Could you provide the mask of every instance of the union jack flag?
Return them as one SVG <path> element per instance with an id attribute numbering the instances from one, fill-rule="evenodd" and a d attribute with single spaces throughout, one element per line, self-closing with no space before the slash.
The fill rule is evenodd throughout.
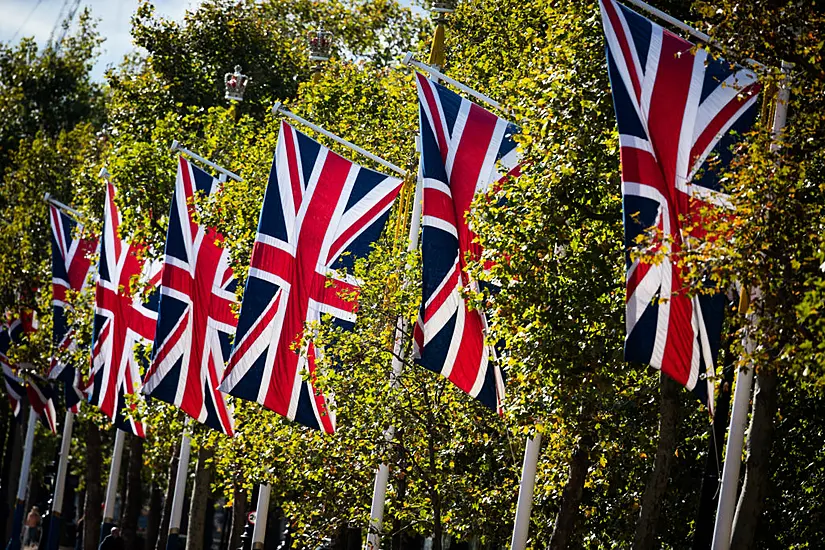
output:
<path id="1" fill-rule="evenodd" d="M 18 417 L 26 391 L 26 383 L 19 375 L 19 369 L 9 361 L 8 353 L 12 345 L 21 342 L 25 335 L 36 330 L 38 324 L 34 311 L 25 311 L 16 318 L 7 312 L 6 317 L 10 322 L 0 327 L 0 366 L 3 372 L 4 383 L 9 401 L 15 417 Z"/>
<path id="2" fill-rule="evenodd" d="M 25 390 L 25 385 L 23 381 L 17 374 L 16 370 L 11 365 L 7 355 L 12 342 L 11 334 L 8 326 L 4 325 L 0 331 L 0 365 L 2 369 L 5 388 L 14 416 L 17 417 L 21 409 L 21 402 L 24 398 Z"/>
<path id="3" fill-rule="evenodd" d="M 461 287 L 475 288 L 467 273 L 468 259 L 480 259 L 481 249 L 467 218 L 473 198 L 504 178 L 519 176 L 519 158 L 513 136 L 520 130 L 512 124 L 418 73 L 417 75 L 421 132 L 421 168 L 423 175 L 422 261 L 423 265 L 423 298 L 418 321 L 414 331 L 414 349 L 419 364 L 446 377 L 454 384 L 489 408 L 499 409 L 505 391 L 500 369 L 494 364 L 495 350 L 485 343 L 486 319 L 482 312 L 470 309 L 461 293 Z"/>
<path id="4" fill-rule="evenodd" d="M 123 410 L 127 406 L 126 395 L 136 393 L 141 382 L 138 359 L 133 352 L 136 344 L 150 345 L 154 339 L 157 317 L 157 293 L 153 292 L 151 297 L 145 304 L 139 295 L 132 296 L 131 291 L 132 280 L 139 277 L 146 286 L 155 287 L 160 283 L 161 267 L 159 262 L 139 260 L 141 246 L 128 243 L 119 236 L 121 217 L 115 202 L 116 191 L 112 182 L 107 182 L 103 230 L 95 293 L 96 302 L 92 342 L 92 369 L 87 390 L 90 395 L 89 400 L 113 420 L 118 428 L 143 438 L 145 434 L 143 425 L 130 416 L 123 416 Z"/>
<path id="5" fill-rule="evenodd" d="M 301 338 L 305 323 L 319 320 L 322 314 L 330 314 L 338 326 L 352 328 L 356 317 L 357 281 L 350 275 L 342 275 L 343 271 L 351 269 L 355 260 L 366 256 L 385 225 L 392 204 L 402 185 L 401 181 L 359 166 L 331 151 L 283 122 L 261 213 L 240 315 L 236 340 L 221 390 L 236 396 L 259 403 L 291 420 L 330 433 L 335 430 L 335 417 L 326 400 L 313 386 L 318 351 L 310 344 L 303 355 L 293 347 Z"/>
<path id="6" fill-rule="evenodd" d="M 84 399 L 79 370 L 73 365 L 66 363 L 63 357 L 75 349 L 73 332 L 69 326 L 66 313 L 69 306 L 66 302 L 67 291 L 80 291 L 83 287 L 92 264 L 90 256 L 97 246 L 96 239 L 86 239 L 77 234 L 79 224 L 54 206 L 50 206 L 50 215 L 52 231 L 53 343 L 56 349 L 51 361 L 49 379 L 59 380 L 63 384 L 66 407 L 76 412 L 79 402 Z"/>
<path id="7" fill-rule="evenodd" d="M 237 322 L 231 308 L 235 300 L 236 281 L 229 263 L 229 251 L 219 245 L 224 237 L 214 229 L 197 224 L 194 220 L 196 192 L 208 196 L 219 189 L 220 182 L 180 156 L 168 228 L 157 326 L 152 365 L 145 377 L 143 393 L 176 406 L 200 422 L 231 437 L 233 433 L 232 412 L 218 389 L 230 351 L 230 337 L 234 335 Z"/>
<path id="8" fill-rule="evenodd" d="M 718 167 L 728 164 L 732 156 L 731 145 L 754 123 L 759 85 L 753 73 L 720 59 L 711 59 L 705 51 L 612 0 L 600 0 L 607 45 L 607 59 L 620 138 L 627 276 L 625 357 L 629 361 L 650 364 L 687 387 L 709 406 L 713 380 L 700 381 L 704 372 L 713 373 L 719 347 L 725 300 L 724 295 L 692 297 L 686 293 L 681 266 L 674 259 L 692 240 L 704 238 L 702 214 L 712 207 L 730 208 L 730 202 L 720 187 Z M 637 236 L 653 227 L 660 237 L 653 248 L 664 253 L 663 261 L 655 265 L 630 258 Z M 717 162 L 707 162 L 712 152 Z"/>
<path id="9" fill-rule="evenodd" d="M 28 383 L 26 387 L 26 393 L 32 410 L 36 413 L 53 434 L 57 434 L 57 421 L 54 403 L 56 396 L 54 390 L 47 381 L 32 374 L 28 374 Z"/>

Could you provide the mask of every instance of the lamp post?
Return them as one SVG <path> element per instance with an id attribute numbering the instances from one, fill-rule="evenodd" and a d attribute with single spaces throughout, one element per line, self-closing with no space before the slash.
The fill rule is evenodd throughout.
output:
<path id="1" fill-rule="evenodd" d="M 308 32 L 307 39 L 309 54 L 309 60 L 312 64 L 311 70 L 313 82 L 316 83 L 320 80 L 320 73 L 323 67 L 323 63 L 329 61 L 331 52 L 332 40 L 332 33 L 328 31 L 324 31 L 321 25 L 317 30 Z"/>
<path id="2" fill-rule="evenodd" d="M 433 38 L 428 64 L 439 68 L 443 68 L 445 61 L 445 28 L 447 20 L 447 15 L 454 12 L 457 4 L 459 0 L 443 0 L 431 2 L 430 11 L 436 26 Z"/>
<path id="3" fill-rule="evenodd" d="M 231 101 L 238 102 L 242 102 L 245 91 L 247 86 L 250 81 L 249 77 L 241 72 L 242 68 L 239 64 L 234 67 L 234 72 L 225 74 L 225 99 Z"/>
<path id="4" fill-rule="evenodd" d="M 225 99 L 230 102 L 230 109 L 233 113 L 236 122 L 239 116 L 239 103 L 242 102 L 247 87 L 251 80 L 248 76 L 242 73 L 242 67 L 239 65 L 235 65 L 234 72 L 230 72 L 226 73 L 224 78 L 225 86 Z"/>

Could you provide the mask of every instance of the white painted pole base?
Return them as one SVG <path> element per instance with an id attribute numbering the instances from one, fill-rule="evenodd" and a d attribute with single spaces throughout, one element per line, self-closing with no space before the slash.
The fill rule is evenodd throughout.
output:
<path id="1" fill-rule="evenodd" d="M 29 476 L 33 450 L 33 443 L 38 415 L 31 406 L 30 408 L 26 436 L 25 440 L 17 494 L 18 501 L 25 501 L 27 497 Z"/>
<path id="2" fill-rule="evenodd" d="M 183 507 L 185 498 L 186 484 L 190 459 L 191 441 L 189 436 L 185 430 L 182 436 L 177 470 L 170 516 L 169 531 L 170 534 L 179 533 L 180 529 Z"/>
<path id="3" fill-rule="evenodd" d="M 373 495 L 371 506 L 369 530 L 364 550 L 378 550 L 380 546 L 380 534 L 383 527 L 383 519 L 389 473 L 389 467 L 385 464 L 381 464 L 376 472 Z M 423 186 L 423 177 L 422 168 L 420 165 L 414 192 L 407 251 L 412 252 L 418 248 L 422 208 Z M 400 316 L 397 320 L 396 330 L 394 338 L 394 353 L 391 366 L 391 383 L 393 388 L 397 387 L 404 364 L 401 357 L 404 336 L 407 331 L 407 322 Z M 384 433 L 385 440 L 389 442 L 394 438 L 395 428 L 391 425 Z M 420 136 L 416 136 L 416 150 L 420 153 Z"/>
<path id="4" fill-rule="evenodd" d="M 258 498 L 256 510 L 257 514 L 253 533 L 252 546 L 252 550 L 262 550 L 264 546 L 267 524 L 271 487 L 269 484 L 261 484 L 259 488 Z"/>
<path id="5" fill-rule="evenodd" d="M 104 503 L 103 520 L 103 524 L 110 524 L 114 522 L 114 507 L 117 494 L 121 462 L 126 432 L 115 428 L 115 438 L 109 476 Z"/>
<path id="6" fill-rule="evenodd" d="M 718 502 L 712 550 L 727 550 L 730 546 L 732 523 L 736 505 L 744 436 L 747 421 L 753 377 L 753 368 L 748 366 L 747 370 L 738 372 L 734 394 L 733 410 L 729 427 L 729 435 L 725 454 L 719 501 Z"/>
<path id="7" fill-rule="evenodd" d="M 714 531 L 712 550 L 728 550 L 731 544 L 732 524 L 736 505 L 745 429 L 750 403 L 750 397 L 754 374 L 754 365 L 750 365 L 747 370 L 738 372 L 734 395 L 733 408 L 730 423 Z M 790 99 L 790 89 L 787 82 L 782 84 L 778 90 L 772 128 L 775 140 L 770 147 L 771 151 L 776 151 L 781 145 L 778 141 L 786 125 L 788 104 Z M 746 353 L 751 354 L 756 346 L 747 333 L 742 343 Z M 793 65 L 782 61 L 782 72 L 788 74 Z M 755 319 L 748 321 L 754 323 Z"/>
<path id="8" fill-rule="evenodd" d="M 383 525 L 383 518 L 387 487 L 388 485 L 389 467 L 385 464 L 381 464 L 376 473 L 373 496 L 371 505 L 369 530 L 365 546 L 365 550 L 378 550 L 380 547 L 380 536 Z"/>
<path id="9" fill-rule="evenodd" d="M 532 508 L 537 464 L 542 438 L 539 432 L 534 437 L 528 438 L 523 459 L 523 467 L 511 545 L 511 550 L 525 550 L 527 542 Z"/>
<path id="10" fill-rule="evenodd" d="M 67 410 L 65 414 L 64 425 L 61 442 L 61 447 L 53 497 L 52 510 L 53 516 L 59 516 L 62 512 L 62 507 L 65 489 L 65 483 L 68 465 L 75 414 L 71 410 Z"/>

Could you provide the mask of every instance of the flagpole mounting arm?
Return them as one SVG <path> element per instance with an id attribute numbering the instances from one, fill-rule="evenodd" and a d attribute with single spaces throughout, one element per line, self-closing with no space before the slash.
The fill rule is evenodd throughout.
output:
<path id="1" fill-rule="evenodd" d="M 378 156 L 373 154 L 345 139 L 340 137 L 325 129 L 295 114 L 284 108 L 281 102 L 276 102 L 273 106 L 272 110 L 273 114 L 281 114 L 316 131 L 362 155 L 387 168 L 401 175 L 402 177 L 407 175 L 406 171 L 400 167 Z"/>
<path id="2" fill-rule="evenodd" d="M 640 0 L 625 0 L 629 3 L 672 25 L 689 34 L 695 38 L 710 45 L 719 46 L 716 42 L 712 40 L 710 36 L 694 28 L 680 20 Z"/>
<path id="3" fill-rule="evenodd" d="M 231 178 L 239 182 L 244 180 L 238 175 L 203 157 L 182 146 L 177 140 L 173 140 L 170 149 L 173 152 L 179 152 L 190 157 Z"/>
<path id="4" fill-rule="evenodd" d="M 63 203 L 52 197 L 50 193 L 46 192 L 44 195 L 43 200 L 59 209 L 71 214 L 78 219 L 83 219 L 83 214 L 79 211 Z"/>
<path id="5" fill-rule="evenodd" d="M 641 0 L 625 0 L 630 4 L 652 15 L 657 18 L 670 24 L 697 39 L 724 52 L 724 47 L 719 42 L 712 39 L 709 35 L 666 13 L 652 6 Z M 764 65 L 752 59 L 746 59 L 745 63 L 754 68 L 764 68 Z"/>
<path id="6" fill-rule="evenodd" d="M 450 78 L 434 67 L 426 64 L 420 61 L 416 60 L 412 52 L 408 52 L 402 61 L 402 64 L 416 68 L 430 75 L 447 83 L 494 108 L 503 110 L 500 103 L 454 79 Z"/>

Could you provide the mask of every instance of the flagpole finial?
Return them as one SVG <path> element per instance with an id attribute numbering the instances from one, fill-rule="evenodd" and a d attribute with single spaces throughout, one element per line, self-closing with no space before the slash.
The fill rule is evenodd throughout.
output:
<path id="1" fill-rule="evenodd" d="M 402 59 L 401 63 L 406 66 L 411 65 L 414 60 L 414 54 L 411 52 L 407 52 L 403 59 Z"/>
<path id="2" fill-rule="evenodd" d="M 229 72 L 225 74 L 225 99 L 239 102 L 243 101 L 244 94 L 248 84 L 252 80 L 241 72 L 242 68 L 240 65 L 235 65 L 234 72 Z"/>
<path id="3" fill-rule="evenodd" d="M 272 110 L 273 115 L 277 115 L 278 113 L 281 109 L 283 105 L 282 102 L 278 101 L 273 105 Z"/>
<path id="4" fill-rule="evenodd" d="M 325 62 L 329 61 L 331 53 L 332 41 L 332 33 L 324 30 L 320 24 L 316 31 L 310 31 L 307 36 L 307 40 L 309 52 L 309 60 L 312 64 L 311 68 L 313 81 L 317 82 L 320 77 L 320 73 Z"/>
<path id="5" fill-rule="evenodd" d="M 108 180 L 110 176 L 110 175 L 106 167 L 102 167 L 99 173 L 99 177 Z"/>
<path id="6" fill-rule="evenodd" d="M 173 140 L 171 144 L 170 149 L 172 152 L 176 152 L 180 147 L 180 143 L 176 140 Z"/>

